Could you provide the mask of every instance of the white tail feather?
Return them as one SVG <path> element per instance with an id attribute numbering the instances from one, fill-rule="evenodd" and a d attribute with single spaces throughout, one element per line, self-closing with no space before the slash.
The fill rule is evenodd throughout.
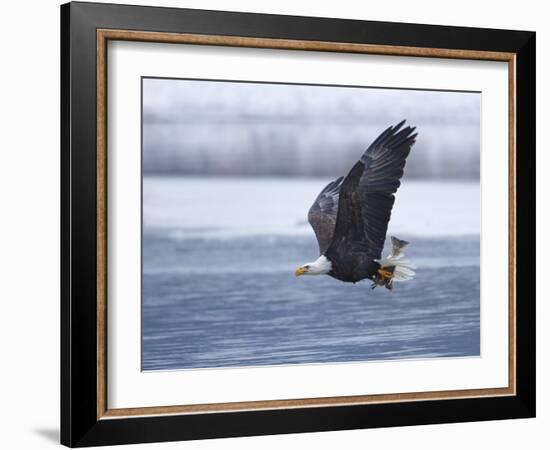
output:
<path id="1" fill-rule="evenodd" d="M 405 281 L 412 279 L 415 275 L 415 270 L 414 272 L 415 267 L 407 260 L 403 259 L 399 259 L 394 261 L 395 268 L 394 271 L 394 275 L 393 279 L 398 282 Z"/>

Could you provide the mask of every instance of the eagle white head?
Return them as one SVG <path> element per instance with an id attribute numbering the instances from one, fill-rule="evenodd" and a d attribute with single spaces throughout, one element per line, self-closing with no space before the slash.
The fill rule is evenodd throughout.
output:
<path id="1" fill-rule="evenodd" d="M 316 261 L 305 264 L 297 268 L 295 272 L 295 276 L 306 275 L 318 275 L 327 274 L 331 271 L 332 267 L 332 263 L 322 254 Z"/>

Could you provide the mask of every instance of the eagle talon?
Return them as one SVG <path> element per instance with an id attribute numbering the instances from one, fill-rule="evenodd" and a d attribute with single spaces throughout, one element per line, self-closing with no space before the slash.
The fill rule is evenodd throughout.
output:
<path id="1" fill-rule="evenodd" d="M 375 278 L 373 278 L 375 284 L 381 286 L 385 286 L 388 290 L 393 291 L 393 285 L 394 267 L 389 267 L 390 271 L 383 268 L 378 269 Z"/>
<path id="2" fill-rule="evenodd" d="M 379 277 L 383 282 L 387 279 L 391 279 L 393 275 L 393 272 L 381 269 L 378 270 Z"/>

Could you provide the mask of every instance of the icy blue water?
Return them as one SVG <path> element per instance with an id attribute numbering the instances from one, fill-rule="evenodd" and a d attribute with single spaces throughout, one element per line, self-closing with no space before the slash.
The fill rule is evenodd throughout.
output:
<path id="1" fill-rule="evenodd" d="M 479 277 L 479 185 L 475 183 L 406 183 L 398 200 L 389 231 L 412 242 L 407 254 L 418 268 L 416 278 L 409 282 L 397 284 L 394 294 L 382 289 L 370 290 L 370 283 L 346 284 L 325 276 L 296 278 L 293 271 L 297 266 L 317 258 L 317 244 L 303 217 L 316 191 L 325 180 L 219 180 L 145 178 L 144 187 L 143 284 L 143 370 L 335 362 L 480 355 Z M 417 213 L 413 214 L 407 198 L 414 198 Z"/>

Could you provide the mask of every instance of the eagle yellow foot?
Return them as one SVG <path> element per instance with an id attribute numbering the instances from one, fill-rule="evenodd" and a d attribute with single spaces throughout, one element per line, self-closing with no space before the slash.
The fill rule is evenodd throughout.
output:
<path id="1" fill-rule="evenodd" d="M 373 288 L 378 285 L 380 286 L 384 286 L 393 293 L 393 274 L 394 276 L 393 270 L 386 270 L 383 268 L 378 269 L 376 278 L 374 279 Z"/>
<path id="2" fill-rule="evenodd" d="M 394 274 L 390 271 L 385 270 L 381 269 L 378 269 L 379 278 L 382 283 L 386 281 L 387 279 L 391 279 L 393 275 Z"/>

